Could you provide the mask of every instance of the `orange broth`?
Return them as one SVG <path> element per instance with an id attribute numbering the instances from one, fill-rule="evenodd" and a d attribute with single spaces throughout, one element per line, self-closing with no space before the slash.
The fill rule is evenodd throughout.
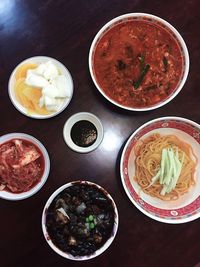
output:
<path id="1" fill-rule="evenodd" d="M 138 108 L 149 107 L 161 102 L 168 98 L 174 92 L 182 77 L 184 61 L 180 45 L 171 32 L 165 28 L 151 21 L 146 21 L 137 19 L 122 22 L 114 26 L 105 32 L 98 42 L 93 55 L 93 63 L 94 73 L 98 84 L 103 90 L 106 95 L 118 103 L 125 106 Z"/>

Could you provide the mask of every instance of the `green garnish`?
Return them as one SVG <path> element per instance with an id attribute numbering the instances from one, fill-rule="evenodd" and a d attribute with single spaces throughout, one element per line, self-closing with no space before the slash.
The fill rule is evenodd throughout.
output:
<path id="1" fill-rule="evenodd" d="M 96 224 L 96 220 L 94 215 L 88 215 L 90 216 L 86 217 L 86 224 L 85 224 L 87 228 L 91 230 L 95 228 Z"/>
<path id="2" fill-rule="evenodd" d="M 94 229 L 95 227 L 95 225 L 92 221 L 89 226 L 90 226 L 90 229 Z"/>
<path id="3" fill-rule="evenodd" d="M 137 81 L 133 84 L 134 88 L 134 89 L 138 89 L 143 81 L 144 78 L 148 71 L 150 67 L 150 66 L 148 63 L 142 70 L 140 76 Z"/>
<path id="4" fill-rule="evenodd" d="M 94 219 L 93 215 L 89 215 L 88 219 L 91 223 Z"/>
<path id="5" fill-rule="evenodd" d="M 185 156 L 185 154 L 183 154 L 181 160 L 179 158 L 178 148 L 176 146 L 176 151 L 175 151 L 171 148 L 164 148 L 162 151 L 160 168 L 157 173 L 152 179 L 151 182 L 148 187 L 152 186 L 156 181 L 159 181 L 160 185 L 164 186 L 163 187 L 160 193 L 163 197 L 166 193 L 169 193 L 175 188 L 181 173 L 182 168 Z"/>

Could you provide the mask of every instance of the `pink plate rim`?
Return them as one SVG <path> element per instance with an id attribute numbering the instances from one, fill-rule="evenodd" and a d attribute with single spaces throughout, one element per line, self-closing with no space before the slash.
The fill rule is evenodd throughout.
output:
<path id="1" fill-rule="evenodd" d="M 178 117 L 164 117 L 152 120 L 146 123 L 137 129 L 130 137 L 126 143 L 122 153 L 120 165 L 120 170 L 122 183 L 125 190 L 129 198 L 136 207 L 146 215 L 155 220 L 162 222 L 175 224 L 178 223 L 182 223 L 191 221 L 200 217 L 200 195 L 191 203 L 181 208 L 173 209 L 163 209 L 155 207 L 151 205 L 142 199 L 137 193 L 131 183 L 130 179 L 128 175 L 128 161 L 131 151 L 138 139 L 148 132 L 156 129 L 163 128 L 172 128 L 180 130 L 190 135 L 200 144 L 200 125 L 190 120 L 184 118 Z"/>

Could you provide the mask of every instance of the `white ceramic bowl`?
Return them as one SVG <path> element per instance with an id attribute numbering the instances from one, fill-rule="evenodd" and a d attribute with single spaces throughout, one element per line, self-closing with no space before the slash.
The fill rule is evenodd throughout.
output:
<path id="1" fill-rule="evenodd" d="M 89 68 L 92 79 L 95 85 L 101 94 L 109 101 L 113 104 L 119 107 L 127 110 L 136 111 L 146 111 L 155 109 L 160 107 L 166 104 L 172 100 L 181 90 L 184 85 L 188 75 L 189 69 L 189 57 L 188 50 L 185 43 L 183 39 L 179 33 L 171 24 L 159 17 L 150 14 L 142 13 L 128 13 L 130 14 L 125 14 L 115 18 L 110 21 L 103 26 L 96 35 L 91 45 L 89 53 Z M 95 75 L 93 59 L 95 50 L 97 45 L 99 41 L 106 32 L 116 25 L 132 19 L 138 19 L 136 18 L 148 21 L 152 21 L 162 26 L 168 30 L 175 37 L 181 48 L 183 57 L 183 61 L 184 63 L 182 76 L 177 86 L 171 94 L 165 99 L 159 102 L 154 105 L 147 107 L 131 107 L 123 105 L 117 102 L 108 96 L 97 82 Z"/>
<path id="2" fill-rule="evenodd" d="M 137 142 L 146 138 L 154 133 L 158 133 L 162 135 L 170 135 L 168 134 L 176 135 L 181 140 L 189 144 L 192 148 L 195 155 L 199 162 L 200 158 L 200 125 L 190 120 L 179 117 L 164 117 L 162 118 L 155 119 L 146 123 L 137 129 L 130 137 L 126 143 L 122 153 L 120 169 L 122 182 L 125 191 L 132 203 L 143 213 L 153 219 L 161 222 L 175 224 L 188 222 L 200 217 L 200 166 L 198 163 L 194 174 L 195 185 L 190 187 L 188 192 L 181 196 L 176 200 L 166 201 L 151 196 L 143 192 L 137 182 L 133 178 L 135 175 L 135 159 L 136 157 L 134 148 Z"/>
<path id="3" fill-rule="evenodd" d="M 73 92 L 73 81 L 70 73 L 68 70 L 62 63 L 55 59 L 50 57 L 44 56 L 36 56 L 27 59 L 23 61 L 18 65 L 16 67 L 11 74 L 8 85 L 8 91 L 10 99 L 13 104 L 18 111 L 27 116 L 32 118 L 39 119 L 47 119 L 55 116 L 61 113 L 69 104 L 72 98 Z M 28 114 L 27 109 L 20 104 L 17 99 L 14 90 L 14 86 L 16 82 L 16 80 L 15 75 L 17 70 L 20 66 L 25 64 L 27 63 L 39 65 L 39 64 L 47 62 L 49 60 L 56 65 L 56 66 L 59 70 L 67 79 L 72 92 L 70 98 L 66 98 L 58 111 L 52 112 L 53 113 L 47 115 L 33 114 Z"/>
<path id="4" fill-rule="evenodd" d="M 57 189 L 50 197 L 46 203 L 42 214 L 42 228 L 45 239 L 51 248 L 57 253 L 63 257 L 71 260 L 80 261 L 88 260 L 96 257 L 103 253 L 111 244 L 113 241 L 116 235 L 118 228 L 119 221 L 118 212 L 116 205 L 114 201 L 108 192 L 100 186 L 94 183 L 87 181 L 75 181 L 66 184 Z M 102 247 L 97 250 L 92 254 L 85 256 L 74 256 L 70 253 L 64 252 L 54 245 L 48 233 L 46 226 L 46 214 L 49 207 L 57 195 L 65 189 L 74 185 L 76 184 L 81 184 L 90 185 L 95 187 L 101 191 L 106 195 L 106 197 L 110 199 L 112 203 L 114 211 L 114 222 L 113 231 L 109 239 L 104 243 Z"/>
<path id="5" fill-rule="evenodd" d="M 34 144 L 35 146 L 39 148 L 39 149 L 42 153 L 44 158 L 44 171 L 40 181 L 32 188 L 28 191 L 21 193 L 14 193 L 3 190 L 0 191 L 0 198 L 16 201 L 14 200 L 20 200 L 25 199 L 30 197 L 39 191 L 45 183 L 48 177 L 50 169 L 50 162 L 48 153 L 46 149 L 42 144 L 40 141 L 39 141 L 34 137 L 27 134 L 21 133 L 9 133 L 11 134 L 7 134 L 0 137 L 0 145 L 14 139 L 20 139 L 29 141 L 29 142 Z"/>
<path id="6" fill-rule="evenodd" d="M 81 113 L 77 113 L 71 116 L 66 122 L 63 129 L 63 136 L 66 143 L 71 149 L 77 152 L 82 153 L 86 153 L 90 152 L 94 150 L 99 146 L 102 141 L 103 137 L 103 127 L 101 122 L 98 117 L 91 113 L 87 112 L 79 112 Z M 81 147 L 76 145 L 73 141 L 71 137 L 71 130 L 74 124 L 78 122 L 79 121 L 81 121 L 84 120 L 91 122 L 96 127 L 97 131 L 97 138 L 96 140 L 91 146 L 87 147 Z"/>

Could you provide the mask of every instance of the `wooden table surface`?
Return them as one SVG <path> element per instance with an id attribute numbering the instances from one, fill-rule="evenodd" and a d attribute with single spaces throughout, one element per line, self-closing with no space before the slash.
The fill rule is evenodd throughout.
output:
<path id="1" fill-rule="evenodd" d="M 198 0 L 166 1 L 146 0 L 100 0 L 96 1 L 88 0 L 0 0 L 0 135 L 15 132 L 23 132 L 34 136 L 41 141 L 48 150 L 51 161 L 51 170 L 47 182 L 39 192 L 30 198 L 22 201 L 13 202 L 0 199 L 0 267 L 34 267 L 38 266 L 49 267 L 75 266 L 118 267 L 189 267 L 200 266 L 200 223 L 198 219 L 190 223 L 175 225 L 160 223 L 149 218 L 141 213 L 129 200 L 122 186 L 119 169 L 119 164 L 122 150 L 128 137 L 142 124 L 152 119 L 164 116 L 181 116 L 200 123 L 199 107 L 200 103 L 200 73 L 199 69 L 200 51 L 199 29 L 200 25 L 200 5 Z M 119 15 L 134 12 L 142 12 L 154 14 L 168 21 L 178 30 L 186 42 L 190 56 L 190 70 L 188 78 L 182 90 L 175 99 L 165 106 L 153 111 L 145 112 L 129 112 L 116 107 L 103 98 L 95 87 L 90 76 L 88 66 L 88 54 L 91 43 L 96 33 L 106 22 Z M 76 179 L 85 179 L 99 184 L 109 191 L 117 204 L 120 220 L 117 236 L 108 250 L 100 256 L 87 262 L 75 262 L 65 259 L 58 255 L 49 247 L 44 238 L 41 228 L 41 216 L 44 205 L 55 189 L 68 182 Z M 63 63 L 71 72 L 74 83 L 74 93 L 72 101 L 65 111 L 52 119 L 42 120 L 37 120 L 26 117 L 17 111 L 12 104 L 8 95 L 8 79 L 14 67 L 24 59 L 38 55 L 45 55 L 55 58 Z M 105 134 L 103 141 L 98 149 L 88 154 L 79 154 L 72 151 L 67 147 L 63 139 L 62 132 L 65 121 L 73 114 L 82 111 L 92 112 L 100 118 L 104 126 Z"/>

